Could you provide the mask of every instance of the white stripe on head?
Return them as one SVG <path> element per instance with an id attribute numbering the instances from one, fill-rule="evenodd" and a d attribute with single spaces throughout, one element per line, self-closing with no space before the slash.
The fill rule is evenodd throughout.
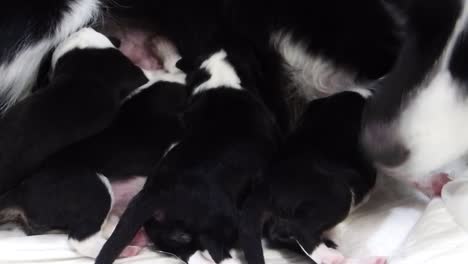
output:
<path id="1" fill-rule="evenodd" d="M 241 81 L 234 68 L 227 60 L 227 53 L 223 50 L 222 50 L 215 53 L 202 63 L 200 69 L 205 70 L 210 74 L 210 78 L 205 82 L 200 85 L 195 89 L 193 93 L 196 94 L 206 90 L 213 89 L 220 87 L 224 87 L 236 89 L 242 89 L 241 85 Z"/>
<path id="2" fill-rule="evenodd" d="M 57 47 L 52 56 L 52 70 L 54 70 L 57 63 L 59 59 L 67 53 L 73 50 L 78 49 L 84 49 L 88 48 L 101 49 L 115 48 L 111 41 L 105 36 L 101 34 L 90 28 L 84 28 L 72 34 L 69 38 L 64 41 Z"/>

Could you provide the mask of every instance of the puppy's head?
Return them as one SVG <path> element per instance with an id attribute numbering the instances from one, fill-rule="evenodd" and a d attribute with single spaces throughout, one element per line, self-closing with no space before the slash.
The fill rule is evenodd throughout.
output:
<path id="1" fill-rule="evenodd" d="M 107 37 L 89 28 L 85 28 L 73 34 L 66 40 L 57 46 L 52 55 L 51 75 L 51 79 L 61 76 L 72 76 L 75 78 L 82 78 L 104 82 L 109 89 L 114 89 L 120 92 L 123 99 L 134 90 L 145 84 L 149 81 L 144 72 L 121 53 Z"/>

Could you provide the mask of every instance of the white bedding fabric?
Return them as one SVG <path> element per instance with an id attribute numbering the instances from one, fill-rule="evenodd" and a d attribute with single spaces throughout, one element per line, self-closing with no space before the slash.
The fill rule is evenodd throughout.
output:
<path id="1" fill-rule="evenodd" d="M 468 263 L 468 226 L 468 180 L 458 180 L 445 187 L 442 199 L 435 199 L 431 202 L 412 190 L 391 179 L 384 177 L 380 177 L 376 188 L 368 202 L 358 209 L 348 218 L 346 222 L 337 227 L 330 235 L 340 247 L 340 251 L 349 257 L 390 256 L 389 264 L 447 264 Z M 0 231 L 0 264 L 34 263 L 61 264 L 92 264 L 93 260 L 80 257 L 69 248 L 65 235 L 46 235 L 26 237 L 18 230 Z M 146 250 L 137 257 L 118 260 L 117 263 L 142 264 L 179 263 L 176 259 Z M 303 258 L 295 255 L 266 250 L 265 255 L 267 263 L 305 263 Z"/>

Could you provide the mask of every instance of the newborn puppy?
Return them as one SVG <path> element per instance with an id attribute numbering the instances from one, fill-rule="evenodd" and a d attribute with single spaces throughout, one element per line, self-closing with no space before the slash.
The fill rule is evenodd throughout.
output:
<path id="1" fill-rule="evenodd" d="M 0 156 L 0 168 L 1 174 L 0 195 L 19 183 L 41 165 L 44 160 L 65 147 L 100 132 L 111 123 L 119 109 L 123 100 L 136 89 L 148 83 L 148 79 L 143 71 L 135 65 L 113 46 L 109 39 L 91 29 L 86 28 L 72 35 L 57 47 L 52 56 L 52 71 L 50 84 L 46 87 L 41 88 L 26 99 L 14 105 L 1 116 L 0 129 L 0 148 L 3 152 Z"/>
<path id="2" fill-rule="evenodd" d="M 63 99 L 57 93 L 47 94 L 51 90 L 59 90 L 67 86 L 65 93 L 71 93 L 75 95 L 73 102 L 64 101 L 63 104 L 73 103 L 68 112 L 51 112 L 49 116 L 62 119 L 61 123 L 65 126 L 75 127 L 78 122 L 90 122 L 103 131 L 92 136 L 77 128 L 76 135 L 88 137 L 59 151 L 44 161 L 27 179 L 0 198 L 0 223 L 17 222 L 22 225 L 27 234 L 36 234 L 58 229 L 69 233 L 71 245 L 80 253 L 86 256 L 95 257 L 105 242 L 105 232 L 111 233 L 115 215 L 120 215 L 130 200 L 142 187 L 150 170 L 162 156 L 169 145 L 181 137 L 183 127 L 178 116 L 186 101 L 185 74 L 169 74 L 161 72 L 151 74 L 153 84 L 145 84 L 148 80 L 140 69 L 131 64 L 105 37 L 87 28 L 74 35 L 60 46 L 54 53 L 52 67 L 54 71 L 50 86 L 38 91 L 37 96 L 59 101 Z M 141 74 L 142 83 L 131 83 L 133 74 Z M 125 256 L 136 254 L 139 248 L 133 247 L 124 252 Z M 29 103 L 24 105 L 17 105 L 27 111 L 34 109 Z M 81 112 L 74 112 L 74 105 L 82 103 Z M 48 137 L 39 131 L 28 131 L 38 133 L 37 137 Z M 53 129 L 61 130 L 61 126 Z"/>
<path id="3" fill-rule="evenodd" d="M 43 166 L 16 188 L 7 193 L 0 201 L 0 224 L 8 222 L 16 222 L 22 226 L 27 234 L 31 235 L 59 229 L 68 233 L 71 244 L 80 254 L 91 257 L 96 257 L 106 238 L 112 231 L 116 216 L 120 216 L 133 196 L 141 190 L 149 172 L 162 156 L 170 144 L 181 137 L 182 128 L 177 114 L 185 102 L 185 87 L 177 83 L 158 82 L 127 101 L 119 112 L 116 120 L 107 129 L 95 136 L 75 144 L 56 154 L 44 162 Z M 138 244 L 124 252 L 123 257 L 137 254 L 143 244 L 140 235 Z"/>
<path id="4" fill-rule="evenodd" d="M 369 91 L 359 89 L 360 93 L 348 91 L 310 102 L 296 130 L 290 135 L 279 154 L 274 160 L 263 179 L 263 183 L 254 190 L 246 202 L 240 227 L 240 241 L 249 264 L 264 263 L 261 241 L 262 231 L 270 247 L 288 249 L 300 253 L 306 253 L 314 261 L 321 264 L 344 263 L 344 257 L 331 249 L 326 251 L 326 246 L 334 248 L 334 243 L 327 238 L 325 233 L 344 220 L 352 209 L 363 201 L 375 183 L 376 172 L 364 158 L 359 147 L 359 134 L 361 122 L 361 116 Z M 380 263 L 381 259 L 372 259 L 370 263 Z"/>
<path id="5" fill-rule="evenodd" d="M 96 263 L 103 264 L 112 263 L 129 243 L 143 225 L 151 239 L 160 250 L 172 253 L 189 262 L 197 250 L 208 250 L 216 264 L 230 258 L 229 251 L 237 240 L 238 209 L 268 162 L 276 147 L 277 135 L 277 127 L 273 117 L 254 92 L 245 89 L 225 51 L 221 50 L 208 56 L 187 79 L 195 82 L 190 85 L 193 89 L 189 105 L 184 115 L 184 121 L 187 130 L 184 138 L 170 149 L 149 178 L 143 189 L 129 205 L 112 235 L 97 258 Z"/>

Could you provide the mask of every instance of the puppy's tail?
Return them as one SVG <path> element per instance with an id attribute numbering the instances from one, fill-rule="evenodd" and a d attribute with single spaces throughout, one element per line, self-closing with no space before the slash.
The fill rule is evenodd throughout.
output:
<path id="1" fill-rule="evenodd" d="M 239 240 L 241 248 L 244 252 L 245 258 L 248 264 L 265 264 L 264 255 L 262 245 L 262 233 L 267 205 L 267 192 L 263 190 L 259 190 L 252 193 L 246 200 L 243 207 L 239 227 Z"/>
<path id="2" fill-rule="evenodd" d="M 143 225 L 153 214 L 154 210 L 157 206 L 155 197 L 144 190 L 132 200 L 124 213 L 114 231 L 109 239 L 105 244 L 99 254 L 96 260 L 95 264 L 112 264 L 118 257 L 123 250 L 133 239 L 138 231 Z"/>

